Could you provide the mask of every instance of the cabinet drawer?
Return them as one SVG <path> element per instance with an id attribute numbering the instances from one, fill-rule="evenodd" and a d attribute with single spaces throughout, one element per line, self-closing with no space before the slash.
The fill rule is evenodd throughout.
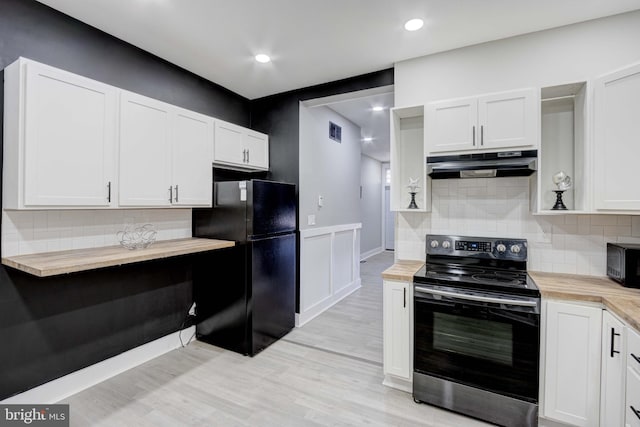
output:
<path id="1" fill-rule="evenodd" d="M 631 427 L 640 427 L 640 374 L 630 367 L 627 370 L 626 410 L 625 408 L 626 416 L 626 420 L 625 425 Z"/>
<path id="2" fill-rule="evenodd" d="M 627 327 L 627 366 L 632 369 L 634 369 L 640 377 L 640 335 L 631 329 Z"/>

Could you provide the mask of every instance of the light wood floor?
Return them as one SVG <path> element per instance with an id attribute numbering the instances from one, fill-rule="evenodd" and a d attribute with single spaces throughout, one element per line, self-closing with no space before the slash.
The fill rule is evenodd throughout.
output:
<path id="1" fill-rule="evenodd" d="M 64 400 L 70 405 L 72 426 L 358 426 L 483 426 L 487 424 L 422 404 L 415 404 L 410 394 L 382 386 L 382 284 L 379 273 L 393 262 L 393 253 L 384 253 L 371 258 L 361 265 L 362 288 L 303 327 L 295 330 L 253 358 L 246 357 L 200 342 L 193 342 L 186 347 L 173 351 Z"/>

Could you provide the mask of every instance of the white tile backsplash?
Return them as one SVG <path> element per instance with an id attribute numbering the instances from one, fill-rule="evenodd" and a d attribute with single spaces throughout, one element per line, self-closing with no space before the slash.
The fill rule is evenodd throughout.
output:
<path id="1" fill-rule="evenodd" d="M 529 178 L 520 178 L 464 179 L 432 180 L 432 213 L 404 212 L 397 214 L 396 255 L 398 259 L 424 260 L 425 256 L 425 234 L 446 234 L 491 237 L 527 238 L 529 253 L 528 266 L 529 270 L 602 276 L 606 275 L 606 242 L 617 242 L 640 243 L 640 216 L 620 215 L 547 215 L 534 216 L 529 211 Z"/>
<path id="2" fill-rule="evenodd" d="M 191 209 L 141 209 L 137 210 L 106 210 L 6 211 L 2 212 L 2 257 L 52 251 L 110 246 L 119 244 L 116 234 L 128 224 L 142 225 L 148 223 L 153 224 L 158 232 L 156 240 L 165 240 L 191 237 Z"/>

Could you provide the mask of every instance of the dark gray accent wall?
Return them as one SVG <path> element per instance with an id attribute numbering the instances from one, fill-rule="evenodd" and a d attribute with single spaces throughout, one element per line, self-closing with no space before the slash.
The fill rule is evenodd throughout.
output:
<path id="1" fill-rule="evenodd" d="M 74 274 L 47 279 L 31 276 L 0 265 L 0 400 L 16 394 L 179 330 L 193 299 L 191 272 L 193 256 Z M 249 125 L 250 113 L 248 100 L 221 87 L 139 49 L 32 0 L 0 0 L 0 69 L 22 56 L 173 104 L 245 126 Z"/>

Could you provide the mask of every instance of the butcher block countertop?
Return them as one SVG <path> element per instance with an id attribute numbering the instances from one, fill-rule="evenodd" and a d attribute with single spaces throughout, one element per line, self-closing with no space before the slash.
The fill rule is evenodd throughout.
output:
<path id="1" fill-rule="evenodd" d="M 543 298 L 562 299 L 576 301 L 585 301 L 601 303 L 610 311 L 625 321 L 630 326 L 640 331 L 640 289 L 627 288 L 606 277 L 582 276 L 578 275 L 535 272 L 530 271 L 529 274 L 539 288 Z"/>
<path id="2" fill-rule="evenodd" d="M 421 261 L 407 260 L 398 260 L 394 265 L 385 270 L 382 274 L 383 279 L 391 280 L 408 281 L 413 281 L 413 277 L 416 272 L 425 264 Z"/>
<path id="3" fill-rule="evenodd" d="M 179 239 L 159 241 L 144 249 L 130 250 L 120 246 L 112 246 L 99 248 L 81 249 L 22 255 L 2 258 L 2 264 L 39 277 L 45 277 L 133 263 L 208 251 L 230 247 L 236 244 L 232 241 L 219 240 L 200 238 Z"/>

